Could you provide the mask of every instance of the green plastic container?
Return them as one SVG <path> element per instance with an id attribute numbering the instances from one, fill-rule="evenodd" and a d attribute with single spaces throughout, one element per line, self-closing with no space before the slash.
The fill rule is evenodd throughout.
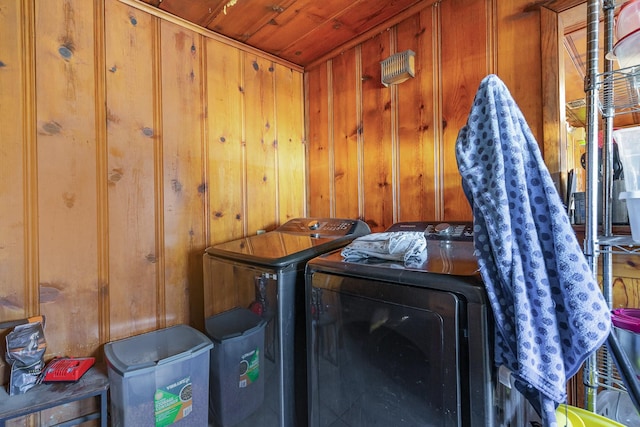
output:
<path id="1" fill-rule="evenodd" d="M 235 308 L 206 319 L 205 330 L 214 343 L 214 348 L 211 354 L 210 377 L 210 416 L 216 427 L 225 427 L 232 426 L 245 419 L 262 405 L 264 398 L 264 330 L 266 322 L 260 316 L 245 308 Z"/>
<path id="2" fill-rule="evenodd" d="M 108 367 L 108 373 L 110 384 L 110 405 L 112 426 L 162 427 L 171 425 L 177 427 L 202 427 L 208 425 L 209 361 L 213 343 L 206 335 L 186 325 L 179 325 L 107 343 L 104 350 Z"/>

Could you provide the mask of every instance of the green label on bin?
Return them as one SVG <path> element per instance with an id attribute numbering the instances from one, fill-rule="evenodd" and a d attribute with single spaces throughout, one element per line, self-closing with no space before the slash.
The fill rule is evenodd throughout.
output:
<path id="1" fill-rule="evenodd" d="M 241 356 L 240 365 L 240 372 L 239 387 L 244 388 L 257 380 L 259 376 L 259 350 L 257 347 L 256 349 L 246 353 Z"/>
<path id="2" fill-rule="evenodd" d="M 192 412 L 192 386 L 190 377 L 186 377 L 167 386 L 156 390 L 154 397 L 155 417 L 155 423 L 156 427 L 166 427 L 180 420 L 188 415 Z"/>

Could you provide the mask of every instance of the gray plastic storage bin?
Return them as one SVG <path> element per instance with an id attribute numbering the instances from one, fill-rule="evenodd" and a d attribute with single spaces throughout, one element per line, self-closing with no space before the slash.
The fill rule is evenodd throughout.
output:
<path id="1" fill-rule="evenodd" d="M 235 308 L 211 317 L 206 320 L 206 332 L 214 342 L 214 347 L 211 353 L 210 380 L 210 414 L 217 427 L 226 427 L 233 426 L 249 416 L 262 404 L 264 397 L 264 372 L 262 372 L 264 363 L 264 329 L 266 322 L 259 316 L 248 309 L 240 308 Z"/>
<path id="2" fill-rule="evenodd" d="M 171 425 L 177 427 L 202 427 L 208 425 L 209 362 L 211 349 L 214 345 L 206 335 L 186 325 L 179 325 L 107 343 L 104 350 L 108 367 L 108 373 L 110 384 L 110 398 L 111 420 L 113 426 L 160 427 Z"/>

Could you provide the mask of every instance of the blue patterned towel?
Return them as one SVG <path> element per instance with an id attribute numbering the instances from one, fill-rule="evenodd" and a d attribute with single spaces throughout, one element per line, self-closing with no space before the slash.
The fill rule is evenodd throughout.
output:
<path id="1" fill-rule="evenodd" d="M 505 366 L 513 373 L 515 385 L 534 406 L 547 427 L 556 425 L 555 412 L 556 405 L 566 401 L 566 381 L 576 373 L 586 358 L 604 343 L 610 332 L 610 312 L 578 242 L 558 193 L 543 160 L 537 143 L 522 114 L 503 82 L 496 75 L 488 75 L 481 83 L 465 126 L 460 130 L 456 144 L 456 155 L 465 193 L 473 209 L 474 221 L 474 243 L 481 272 L 495 319 L 495 362 L 497 367 Z"/>

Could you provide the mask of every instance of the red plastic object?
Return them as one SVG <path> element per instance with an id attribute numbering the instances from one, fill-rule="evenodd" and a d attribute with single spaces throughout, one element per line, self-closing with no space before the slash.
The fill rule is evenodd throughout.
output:
<path id="1" fill-rule="evenodd" d="M 264 313 L 264 308 L 262 304 L 259 302 L 255 301 L 250 304 L 249 309 L 256 314 L 260 316 L 262 316 Z"/>
<path id="2" fill-rule="evenodd" d="M 85 358 L 56 358 L 49 362 L 45 369 L 44 373 L 43 382 L 68 381 L 78 381 L 82 376 L 95 362 L 95 358 L 91 357 L 87 357 Z"/>

